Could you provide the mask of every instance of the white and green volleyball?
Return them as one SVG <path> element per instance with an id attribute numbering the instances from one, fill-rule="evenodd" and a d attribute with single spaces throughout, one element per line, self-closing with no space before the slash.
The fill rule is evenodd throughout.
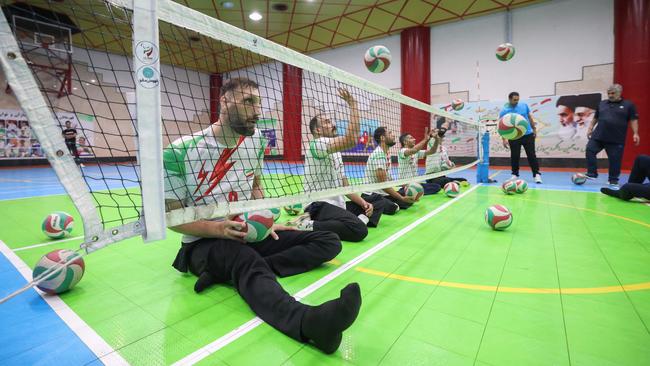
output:
<path id="1" fill-rule="evenodd" d="M 454 181 L 446 183 L 443 188 L 444 192 L 448 197 L 455 198 L 460 192 L 460 188 L 458 183 Z"/>
<path id="2" fill-rule="evenodd" d="M 416 201 L 420 199 L 423 195 L 424 194 L 424 190 L 422 186 L 418 183 L 414 182 L 411 182 L 404 186 L 404 190 L 405 196 L 410 198 Z"/>
<path id="3" fill-rule="evenodd" d="M 45 235 L 51 238 L 59 239 L 64 237 L 69 236 L 74 226 L 74 220 L 72 216 L 64 212 L 55 212 L 50 214 L 43 220 L 42 225 L 42 230 Z"/>
<path id="4" fill-rule="evenodd" d="M 451 104 L 451 106 L 455 111 L 459 111 L 463 109 L 464 107 L 464 101 L 461 99 L 454 99 Z"/>
<path id="5" fill-rule="evenodd" d="M 500 136 L 508 140 L 515 140 L 521 138 L 526 132 L 528 128 L 528 121 L 524 117 L 519 114 L 515 113 L 508 113 L 503 116 L 499 121 L 498 126 L 498 132 Z"/>
<path id="6" fill-rule="evenodd" d="M 254 211 L 241 214 L 234 218 L 234 221 L 243 222 L 245 227 L 241 230 L 246 232 L 245 241 L 253 243 L 264 240 L 271 232 L 274 221 L 274 214 L 269 210 L 261 210 L 259 211 Z"/>
<path id="7" fill-rule="evenodd" d="M 272 208 L 268 210 L 273 214 L 274 222 L 276 222 L 280 218 L 281 214 L 281 209 L 279 208 Z"/>
<path id="8" fill-rule="evenodd" d="M 516 193 L 517 189 L 516 181 L 514 180 L 506 180 L 501 186 L 503 193 L 508 194 L 508 195 Z"/>
<path id="9" fill-rule="evenodd" d="M 519 179 L 515 180 L 515 192 L 519 194 L 522 194 L 526 192 L 528 188 L 528 185 L 526 181 L 522 179 Z"/>
<path id="10" fill-rule="evenodd" d="M 577 185 L 581 185 L 585 183 L 587 179 L 586 175 L 581 173 L 576 173 L 572 175 L 572 182 Z"/>
<path id="11" fill-rule="evenodd" d="M 81 279 L 84 273 L 85 267 L 84 261 L 80 254 L 71 250 L 63 249 L 50 251 L 40 259 L 33 270 L 33 278 L 35 279 L 46 271 L 52 268 L 61 267 L 46 275 L 43 281 L 35 286 L 42 291 L 49 294 L 59 294 L 69 290 L 77 284 Z M 71 261 L 67 266 L 60 266 L 69 261 Z"/>
<path id="12" fill-rule="evenodd" d="M 288 214 L 291 216 L 295 216 L 301 213 L 303 209 L 302 204 L 298 203 L 299 204 L 295 204 L 284 206 L 283 208 L 287 214 Z"/>
<path id="13" fill-rule="evenodd" d="M 384 46 L 378 45 L 369 48 L 366 52 L 364 56 L 364 62 L 368 70 L 374 73 L 380 73 L 386 70 L 390 65 L 392 57 L 390 51 Z"/>
<path id="14" fill-rule="evenodd" d="M 498 60 L 503 61 L 507 61 L 513 58 L 515 54 L 515 47 L 510 43 L 503 43 L 498 46 L 496 50 L 495 54 Z"/>
<path id="15" fill-rule="evenodd" d="M 497 230 L 504 230 L 512 224 L 513 218 L 512 214 L 505 206 L 499 205 L 493 205 L 488 208 L 485 213 L 485 221 L 492 229 Z"/>

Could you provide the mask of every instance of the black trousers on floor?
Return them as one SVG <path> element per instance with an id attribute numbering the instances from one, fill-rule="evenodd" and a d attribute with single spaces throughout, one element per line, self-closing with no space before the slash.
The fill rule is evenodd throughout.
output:
<path id="1" fill-rule="evenodd" d="M 590 139 L 587 144 L 586 149 L 587 173 L 591 176 L 596 177 L 598 176 L 597 169 L 597 154 L 605 149 L 608 158 L 609 170 L 609 174 L 608 181 L 611 183 L 618 183 L 620 174 L 624 149 L 624 145 L 622 144 L 604 142 L 596 139 Z"/>
<path id="2" fill-rule="evenodd" d="M 365 200 L 373 205 L 373 213 L 371 217 L 369 217 L 368 227 L 377 227 L 381 217 L 385 210 L 388 203 L 387 201 L 383 199 L 381 195 L 377 194 L 373 194 L 371 195 L 365 195 L 364 201 Z M 365 210 L 360 206 L 353 202 L 347 200 L 346 205 L 346 210 L 357 216 L 361 214 L 365 214 Z"/>
<path id="3" fill-rule="evenodd" d="M 338 235 L 341 240 L 355 242 L 361 241 L 367 236 L 368 232 L 366 224 L 362 221 L 353 213 L 347 210 L 326 202 L 318 201 L 311 204 L 305 208 L 305 212 L 309 214 L 311 219 L 314 220 L 313 227 L 313 231 L 329 231 Z"/>
<path id="4" fill-rule="evenodd" d="M 341 250 L 341 243 L 336 234 L 329 232 L 283 231 L 278 233 L 279 241 L 269 237 L 262 242 L 245 244 L 233 240 L 221 239 L 204 239 L 188 244 L 183 244 L 173 264 L 174 268 L 182 272 L 190 271 L 199 277 L 206 271 L 218 282 L 231 282 L 256 315 L 281 332 L 301 342 L 305 341 L 301 334 L 301 322 L 307 307 L 296 300 L 284 290 L 277 281 L 276 276 L 284 277 L 306 272 L 334 258 Z"/>
<path id="5" fill-rule="evenodd" d="M 527 156 L 528 161 L 532 171 L 533 176 L 540 174 L 538 161 L 537 160 L 535 149 L 535 135 L 531 133 L 515 140 L 508 140 L 511 156 L 511 164 L 512 174 L 519 176 L 519 164 L 521 152 L 521 147 L 523 146 Z"/>
<path id="6" fill-rule="evenodd" d="M 427 180 L 427 183 L 434 183 L 439 185 L 439 186 L 444 188 L 445 185 L 450 182 L 454 181 L 458 182 L 467 181 L 467 179 L 463 178 L 456 178 L 444 176 L 433 178 Z"/>
<path id="7" fill-rule="evenodd" d="M 622 199 L 629 200 L 635 197 L 644 198 L 650 200 L 650 183 L 643 184 L 646 178 L 650 180 L 650 156 L 646 155 L 640 155 L 635 158 L 634 164 L 627 183 L 620 187 L 620 195 Z"/>
<path id="8" fill-rule="evenodd" d="M 400 207 L 392 201 L 387 199 L 388 196 L 386 196 L 376 193 L 367 194 L 365 193 L 360 196 L 368 202 L 372 203 L 373 205 L 377 204 L 381 204 L 384 208 L 383 213 L 388 215 L 392 215 L 396 213 Z"/>

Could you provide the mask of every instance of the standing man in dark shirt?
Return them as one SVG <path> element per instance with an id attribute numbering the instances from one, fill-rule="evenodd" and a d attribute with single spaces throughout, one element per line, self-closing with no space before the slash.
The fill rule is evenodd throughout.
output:
<path id="1" fill-rule="evenodd" d="M 628 124 L 630 124 L 633 132 L 633 143 L 638 146 L 640 142 L 638 131 L 638 114 L 635 106 L 631 101 L 622 99 L 622 85 L 614 84 L 607 89 L 608 99 L 600 102 L 587 132 L 589 140 L 586 149 L 586 155 L 588 170 L 586 176 L 591 179 L 597 178 L 597 154 L 605 148 L 609 161 L 609 184 L 613 187 L 618 187 L 619 178 Z"/>
<path id="2" fill-rule="evenodd" d="M 79 154 L 76 145 L 77 130 L 71 126 L 71 121 L 65 121 L 65 128 L 62 132 L 67 147 L 70 152 L 75 158 L 75 162 L 79 162 Z"/>

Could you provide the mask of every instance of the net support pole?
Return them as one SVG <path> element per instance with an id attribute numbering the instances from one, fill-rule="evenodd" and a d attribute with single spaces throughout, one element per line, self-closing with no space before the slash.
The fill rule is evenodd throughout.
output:
<path id="1" fill-rule="evenodd" d="M 478 152 L 481 159 L 477 166 L 477 183 L 489 183 L 489 146 L 490 138 L 489 133 L 486 129 L 483 133 L 481 137 L 481 142 L 478 146 L 479 151 Z"/>
<path id="2" fill-rule="evenodd" d="M 141 183 L 145 229 L 143 237 L 146 242 L 164 239 L 166 230 L 164 199 L 164 185 L 162 151 L 161 103 L 160 88 L 160 68 L 157 0 L 140 0 L 134 3 L 133 14 L 133 56 L 136 85 L 136 114 L 138 130 L 138 160 L 140 165 Z"/>

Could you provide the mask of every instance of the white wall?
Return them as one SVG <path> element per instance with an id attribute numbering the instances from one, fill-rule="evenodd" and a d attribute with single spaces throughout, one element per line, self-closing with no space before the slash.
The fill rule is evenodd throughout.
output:
<path id="1" fill-rule="evenodd" d="M 389 37 L 364 42 L 330 50 L 310 54 L 309 56 L 323 62 L 341 69 L 391 89 L 400 88 L 401 84 L 400 35 L 394 35 Z M 373 73 L 367 70 L 364 63 L 364 55 L 367 49 L 376 45 L 382 45 L 386 47 L 391 51 L 392 59 L 390 67 L 385 71 L 381 73 Z"/>
<path id="2" fill-rule="evenodd" d="M 451 92 L 469 90 L 471 100 L 476 100 L 478 96 L 476 76 L 476 60 L 480 61 L 480 95 L 483 100 L 505 100 L 509 91 L 518 90 L 524 97 L 544 95 L 553 95 L 555 82 L 582 79 L 582 66 L 613 63 L 613 0 L 555 0 L 512 10 L 512 41 L 516 48 L 516 56 L 508 62 L 498 61 L 494 55 L 496 47 L 505 41 L 505 13 L 499 13 L 431 27 L 431 84 L 449 83 Z M 401 88 L 400 35 L 383 38 L 312 54 L 312 57 L 392 89 Z M 391 68 L 380 74 L 373 74 L 366 69 L 363 63 L 363 54 L 368 47 L 380 44 L 390 48 L 393 58 Z"/>
<path id="3" fill-rule="evenodd" d="M 478 92 L 476 85 L 476 61 L 480 61 L 480 98 L 489 100 L 506 99 L 509 91 L 518 90 L 524 97 L 555 94 L 554 85 L 557 81 L 582 79 L 582 66 L 613 62 L 613 0 L 559 0 L 512 10 L 512 42 L 517 49 L 514 58 L 507 62 L 498 61 L 494 55 L 495 48 L 505 40 L 505 12 L 433 27 L 431 37 L 432 48 L 431 75 L 432 84 L 449 82 L 451 91 L 470 90 L 470 100 L 476 100 Z"/>

